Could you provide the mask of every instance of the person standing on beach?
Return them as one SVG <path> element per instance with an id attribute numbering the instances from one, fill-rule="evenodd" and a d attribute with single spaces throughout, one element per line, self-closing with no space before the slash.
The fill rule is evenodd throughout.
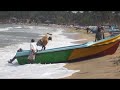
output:
<path id="1" fill-rule="evenodd" d="M 91 29 L 87 27 L 86 29 L 87 31 L 87 35 L 89 33 L 89 29 Z"/>
<path id="2" fill-rule="evenodd" d="M 103 27 L 98 27 L 95 37 L 95 42 L 105 38 L 104 34 L 104 30 Z"/>
<path id="3" fill-rule="evenodd" d="M 85 29 L 87 30 L 87 34 L 92 32 L 92 30 L 88 27 Z"/>

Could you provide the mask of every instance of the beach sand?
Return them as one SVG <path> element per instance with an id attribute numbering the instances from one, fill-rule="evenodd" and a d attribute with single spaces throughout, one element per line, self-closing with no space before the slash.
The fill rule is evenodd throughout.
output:
<path id="1" fill-rule="evenodd" d="M 65 64 L 65 67 L 71 70 L 80 70 L 80 71 L 75 73 L 72 75 L 68 77 L 63 78 L 66 79 L 120 79 L 120 67 L 119 63 L 120 59 L 120 46 L 119 46 L 116 52 L 112 55 L 108 55 L 103 57 L 92 59 L 87 60 L 83 61 L 69 63 L 68 62 L 66 66 Z M 73 42 L 74 43 L 83 43 L 88 41 L 92 41 L 90 40 L 94 41 L 94 38 L 95 34 L 89 33 L 91 34 L 87 34 L 85 30 L 78 30 L 78 31 L 73 28 L 70 28 L 66 30 L 67 32 L 76 33 L 77 31 L 77 34 L 73 34 L 67 35 L 69 39 L 70 38 L 78 40 L 76 39 L 80 40 L 78 39 L 86 39 L 88 40 Z M 105 36 L 107 36 L 110 34 L 106 33 L 105 32 Z"/>

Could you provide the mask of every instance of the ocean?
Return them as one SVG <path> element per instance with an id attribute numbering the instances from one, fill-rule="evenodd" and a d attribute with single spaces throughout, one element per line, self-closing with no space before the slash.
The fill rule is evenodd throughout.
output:
<path id="1" fill-rule="evenodd" d="M 38 26 L 32 25 L 27 25 L 9 24 L 0 24 L 0 61 L 0 78 L 3 79 L 54 79 L 63 78 L 71 75 L 74 73 L 80 71 L 78 70 L 68 70 L 68 69 L 64 67 L 67 63 L 63 63 L 45 64 L 33 64 L 19 65 L 17 62 L 17 60 L 14 61 L 13 64 L 9 64 L 8 61 L 9 59 L 13 58 L 13 57 L 18 49 L 21 48 L 27 50 L 29 50 L 30 46 L 30 40 L 34 38 L 37 43 L 37 40 L 41 38 L 44 34 L 49 33 L 51 33 L 53 37 L 52 41 L 49 41 L 49 42 L 46 47 L 46 49 L 54 48 L 59 47 L 73 45 L 75 44 L 70 42 L 76 41 L 74 39 L 70 39 L 63 35 L 63 33 L 65 33 L 63 28 L 58 27 L 54 27 L 39 25 Z M 40 48 L 41 50 L 41 47 Z"/>

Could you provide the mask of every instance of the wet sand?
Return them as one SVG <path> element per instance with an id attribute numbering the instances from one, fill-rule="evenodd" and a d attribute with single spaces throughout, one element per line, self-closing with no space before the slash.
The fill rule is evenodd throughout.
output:
<path id="1" fill-rule="evenodd" d="M 87 60 L 83 61 L 68 63 L 67 64 L 65 67 L 71 70 L 80 70 L 80 72 L 77 72 L 72 75 L 73 76 L 66 77 L 63 79 L 120 79 L 120 64 L 119 66 L 120 62 L 120 46 L 119 46 L 116 52 L 112 55 L 108 55 L 103 57 L 92 59 Z M 85 30 L 82 30 L 76 31 L 72 28 L 73 29 L 67 29 L 67 31 L 73 33 L 77 32 L 79 34 L 67 35 L 69 38 L 75 39 L 79 39 L 78 40 L 82 38 L 82 39 L 86 39 L 88 40 L 73 42 L 74 43 L 83 43 L 88 41 L 92 41 L 90 40 L 94 41 L 94 36 L 96 35 L 89 33 L 91 34 L 87 34 Z M 107 36 L 110 34 L 106 33 L 105 32 L 105 36 Z"/>

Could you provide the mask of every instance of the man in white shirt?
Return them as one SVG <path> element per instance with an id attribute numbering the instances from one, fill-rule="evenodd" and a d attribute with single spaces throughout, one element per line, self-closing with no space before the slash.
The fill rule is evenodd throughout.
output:
<path id="1" fill-rule="evenodd" d="M 28 63 L 32 63 L 31 64 L 34 62 L 35 58 L 35 53 L 38 51 L 37 46 L 34 39 L 31 39 L 30 48 L 30 53 L 28 57 Z"/>
<path id="2" fill-rule="evenodd" d="M 30 53 L 28 57 L 28 63 L 33 63 L 35 59 L 35 53 L 38 51 L 37 46 L 34 39 L 31 39 L 30 48 Z M 8 63 L 12 63 L 16 58 L 16 56 L 13 57 L 13 58 L 8 61 Z M 22 51 L 21 47 L 18 51 L 17 49 L 17 52 L 22 52 Z"/>

